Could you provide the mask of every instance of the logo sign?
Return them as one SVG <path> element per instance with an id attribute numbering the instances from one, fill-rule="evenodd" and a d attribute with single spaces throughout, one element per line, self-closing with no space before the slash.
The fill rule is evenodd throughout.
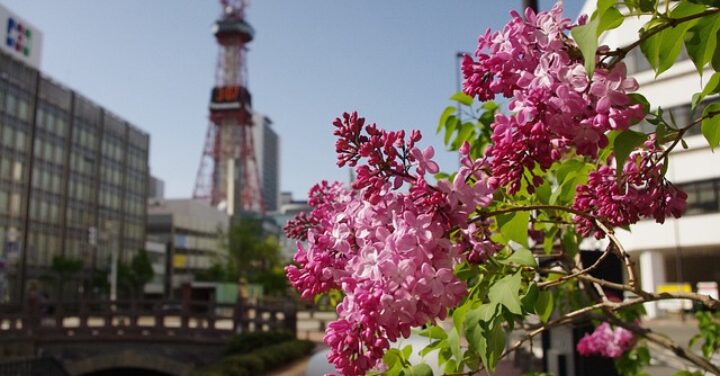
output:
<path id="1" fill-rule="evenodd" d="M 2 37 L 0 48 L 1 49 L 15 58 L 39 69 L 42 38 L 42 34 L 39 30 L 17 15 L 0 5 L 0 37 Z"/>
<path id="2" fill-rule="evenodd" d="M 31 46 L 30 42 L 32 38 L 32 31 L 23 24 L 12 17 L 9 17 L 7 21 L 6 36 L 6 46 L 17 51 L 26 57 L 29 57 L 31 52 Z"/>

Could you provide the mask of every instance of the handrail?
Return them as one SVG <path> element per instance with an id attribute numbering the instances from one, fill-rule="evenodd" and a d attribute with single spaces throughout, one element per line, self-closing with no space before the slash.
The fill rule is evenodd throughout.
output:
<path id="1" fill-rule="evenodd" d="M 39 304 L 27 304 L 23 307 L 0 305 L 0 342 L 6 339 L 29 338 L 40 341 L 97 339 L 102 338 L 167 339 L 184 340 L 191 338 L 199 340 L 208 339 L 223 339 L 237 332 L 282 330 L 297 332 L 297 307 L 290 302 L 271 304 L 262 303 L 258 304 L 242 301 L 232 304 L 202 301 L 138 300 L 127 299 L 114 301 L 104 300 L 84 300 L 73 302 L 66 302 Z"/>

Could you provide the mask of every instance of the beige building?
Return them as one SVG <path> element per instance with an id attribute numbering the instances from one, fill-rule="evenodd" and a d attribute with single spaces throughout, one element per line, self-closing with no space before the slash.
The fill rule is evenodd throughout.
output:
<path id="1" fill-rule="evenodd" d="M 223 263 L 228 257 L 227 249 L 222 245 L 221 234 L 227 234 L 229 226 L 229 218 L 227 214 L 210 205 L 206 201 L 191 199 L 168 199 L 164 200 L 150 200 L 148 207 L 148 218 L 147 233 L 148 239 L 154 242 L 166 244 L 168 251 L 166 273 L 166 291 L 176 290 L 181 284 L 193 281 L 193 274 L 198 271 L 206 269 L 216 263 Z"/>

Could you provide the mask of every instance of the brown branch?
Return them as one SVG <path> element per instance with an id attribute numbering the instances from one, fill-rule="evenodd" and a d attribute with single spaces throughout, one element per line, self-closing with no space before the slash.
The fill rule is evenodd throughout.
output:
<path id="1" fill-rule="evenodd" d="M 510 213 L 522 211 L 547 210 L 557 210 L 567 212 L 586 218 L 590 220 L 594 220 L 594 217 L 587 213 L 573 208 L 560 205 L 529 205 L 525 206 L 510 207 L 487 212 L 482 212 L 476 217 L 471 219 L 470 222 L 473 222 L 487 218 Z"/>
<path id="2" fill-rule="evenodd" d="M 678 134 L 673 142 L 663 153 L 656 161 L 660 161 L 667 157 L 669 154 L 677 145 L 683 138 L 684 134 L 691 128 L 696 125 L 701 123 L 704 119 L 708 119 L 718 115 L 720 115 L 720 111 L 708 112 L 707 116 L 702 116 L 691 123 L 682 128 L 678 130 Z"/>
<path id="3" fill-rule="evenodd" d="M 609 228 L 603 223 L 599 220 L 595 220 L 595 224 L 605 233 L 614 245 L 619 255 L 622 260 L 628 274 L 628 284 L 635 289 L 640 290 L 636 283 L 635 275 L 629 255 L 615 235 L 614 230 Z"/>
<path id="4" fill-rule="evenodd" d="M 603 252 L 603 253 L 593 264 L 586 268 L 575 272 L 574 273 L 565 275 L 555 280 L 543 282 L 536 285 L 540 288 L 546 288 L 558 285 L 563 283 L 568 280 L 588 273 L 597 268 L 600 264 L 610 253 L 610 247 Z"/>

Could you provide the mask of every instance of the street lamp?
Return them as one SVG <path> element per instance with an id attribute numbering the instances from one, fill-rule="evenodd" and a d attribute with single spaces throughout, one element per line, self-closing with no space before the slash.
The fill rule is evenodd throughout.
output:
<path id="1" fill-rule="evenodd" d="M 116 222 L 109 220 L 105 222 L 104 230 L 102 236 L 106 244 L 110 248 L 111 256 L 111 260 L 109 280 L 110 286 L 110 301 L 115 303 L 117 296 L 118 250 L 116 244 Z"/>

